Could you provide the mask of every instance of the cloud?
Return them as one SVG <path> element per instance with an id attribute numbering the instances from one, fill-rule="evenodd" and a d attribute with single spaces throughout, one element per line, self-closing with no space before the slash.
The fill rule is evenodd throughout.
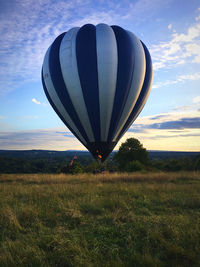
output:
<path id="1" fill-rule="evenodd" d="M 188 129 L 195 128 L 200 129 L 200 117 L 196 117 L 194 118 L 183 118 L 179 120 L 163 122 L 161 123 L 155 123 L 147 126 L 148 128 L 155 129 Z"/>
<path id="2" fill-rule="evenodd" d="M 193 63 L 200 63 L 200 44 L 195 43 L 192 43 L 185 45 L 186 51 L 186 53 L 185 57 L 190 57 L 194 56 L 192 60 Z"/>
<path id="3" fill-rule="evenodd" d="M 172 29 L 172 24 L 169 24 L 168 27 L 168 29 Z"/>
<path id="4" fill-rule="evenodd" d="M 180 134 L 168 135 L 155 135 L 151 137 L 152 141 L 154 138 L 154 140 L 163 139 L 169 139 L 174 138 L 187 137 L 185 138 L 190 137 L 198 137 L 200 136 L 199 133 L 194 133 L 184 134 L 178 133 Z"/>
<path id="5" fill-rule="evenodd" d="M 162 82 L 158 82 L 154 84 L 153 84 L 152 88 L 157 89 L 155 88 L 160 88 L 162 87 L 171 85 L 176 84 L 181 82 L 190 81 L 188 80 L 192 81 L 199 80 L 200 78 L 200 72 L 195 72 L 197 73 L 183 75 L 179 75 L 175 80 L 169 80 Z"/>
<path id="6" fill-rule="evenodd" d="M 192 103 L 188 105 L 178 106 L 172 109 L 173 113 L 174 111 L 177 112 L 181 112 L 186 115 L 185 116 L 186 118 L 188 112 L 189 115 L 191 112 L 198 112 L 199 106 L 200 108 L 200 100 L 199 102 L 198 97 L 199 96 L 195 97 L 192 99 Z M 199 114 L 197 113 L 195 113 L 194 117 L 195 116 L 199 116 Z"/>
<path id="7" fill-rule="evenodd" d="M 187 151 L 195 151 L 199 152 L 200 144 L 200 138 L 199 129 L 182 130 L 178 130 L 174 131 L 165 129 L 161 130 L 157 129 L 147 129 L 144 131 L 134 131 L 134 128 L 132 132 L 128 131 L 121 139 L 115 149 L 119 148 L 120 144 L 126 140 L 128 138 L 134 137 L 135 138 L 139 139 L 142 144 L 149 150 L 154 150 Z"/>
<path id="8" fill-rule="evenodd" d="M 5 132 L 0 132 L 0 149 L 16 149 L 20 150 L 29 149 L 46 149 L 53 150 L 84 149 L 80 142 L 76 139 L 70 131 L 65 128 L 58 128 L 54 129 L 48 129 L 34 130 L 14 132 L 15 131 Z"/>
<path id="9" fill-rule="evenodd" d="M 195 18 L 196 21 L 200 21 L 200 15 L 196 17 Z"/>
<path id="10" fill-rule="evenodd" d="M 22 119 L 27 120 L 33 120 L 38 119 L 38 116 L 30 116 L 26 115 L 28 116 L 23 116 Z"/>
<path id="11" fill-rule="evenodd" d="M 170 85 L 178 83 L 178 80 L 169 80 L 162 82 L 158 82 L 154 84 L 153 83 L 152 89 L 155 89 Z"/>
<path id="12" fill-rule="evenodd" d="M 72 0 L 65 1 L 63 0 L 54 1 L 50 0 L 29 0 L 27 1 L 23 0 L 21 1 L 12 1 L 12 5 L 8 5 L 6 1 L 1 2 L 0 31 L 1 40 L 0 53 L 1 62 L 0 69 L 0 96 L 18 88 L 23 85 L 31 82 L 40 80 L 42 63 L 46 51 L 49 46 L 57 36 L 75 26 L 80 26 L 87 23 L 91 23 L 95 24 L 102 22 L 109 24 L 116 24 L 127 25 L 128 20 L 132 21 L 134 17 L 134 26 L 149 19 L 159 10 L 167 6 L 173 0 L 166 0 L 164 3 L 160 0 L 152 0 L 150 3 L 148 0 L 128 1 L 122 0 L 117 3 L 112 1 Z"/>
<path id="13" fill-rule="evenodd" d="M 160 9 L 167 8 L 172 1 L 168 0 L 164 3 L 160 0 L 152 0 L 154 1 L 142 0 L 133 2 L 121 1 L 117 4 L 111 1 L 107 3 L 103 1 L 94 2 L 89 0 L 85 1 L 80 0 L 68 1 L 54 1 L 48 0 L 44 1 L 40 0 L 36 2 L 32 0 L 27 1 L 17 1 L 12 3 L 12 8 L 8 8 L 8 5 L 4 4 L 4 9 L 1 15 L 0 22 L 0 34 L 3 38 L 1 39 L 0 54 L 1 61 L 0 70 L 0 95 L 7 93 L 27 83 L 40 80 L 40 73 L 45 52 L 56 36 L 72 27 L 82 25 L 89 22 L 96 24 L 103 21 L 108 24 L 118 24 L 119 22 L 127 25 L 128 20 L 134 17 L 134 26 L 147 20 Z M 186 33 L 172 33 L 171 38 L 168 42 L 164 42 L 152 46 L 151 51 L 155 70 L 171 67 L 178 64 L 185 64 L 187 59 L 194 63 L 200 63 L 200 42 L 199 38 L 200 34 L 200 25 L 197 20 L 195 24 L 187 29 Z M 168 28 L 172 29 L 172 24 L 168 24 Z"/>
<path id="14" fill-rule="evenodd" d="M 173 108 L 173 111 L 186 111 L 191 109 L 192 107 L 193 109 L 193 105 L 183 105 L 185 106 L 180 106 Z"/>
<path id="15" fill-rule="evenodd" d="M 192 129 L 199 129 L 200 127 L 200 117 L 198 111 L 193 111 L 193 112 L 185 110 L 186 111 L 177 112 L 173 112 L 165 113 L 157 115 L 141 117 L 138 118 L 131 127 L 130 130 L 133 131 L 135 130 L 133 129 L 137 129 L 137 131 L 140 129 L 144 130 L 145 129 L 156 129 L 160 130 L 167 129 L 175 130 Z"/>
<path id="16" fill-rule="evenodd" d="M 138 138 L 143 144 L 146 148 L 154 150 L 161 150 L 184 151 L 199 151 L 200 147 L 200 117 L 198 111 L 193 112 L 185 111 L 177 112 L 164 113 L 150 116 L 138 117 L 128 131 L 122 138 L 116 148 L 123 142 L 128 138 L 133 137 Z"/>
<path id="17" fill-rule="evenodd" d="M 181 33 L 173 32 L 169 41 L 163 42 L 159 44 L 152 46 L 150 50 L 153 60 L 154 70 L 158 70 L 164 68 L 171 68 L 174 66 L 188 62 L 195 63 L 200 63 L 200 24 L 197 20 L 193 25 L 189 27 L 185 33 Z M 168 24 L 168 29 L 172 29 L 172 24 Z"/>
<path id="18" fill-rule="evenodd" d="M 144 145 L 148 149 L 167 150 L 194 151 L 199 151 L 200 143 L 200 117 L 198 112 L 190 112 L 186 111 L 184 112 L 175 112 L 158 114 L 151 116 L 139 117 L 134 123 L 128 131 L 122 138 L 117 145 L 115 149 L 119 148 L 120 144 L 130 137 L 138 138 Z M 38 149 L 61 150 L 77 150 L 85 150 L 85 148 L 73 135 L 66 127 L 60 127 L 60 128 L 23 131 L 14 131 L 0 132 L 0 149 Z"/>
<path id="19" fill-rule="evenodd" d="M 4 94 L 17 88 L 23 84 L 40 80 L 42 63 L 46 50 L 56 37 L 60 34 L 75 26 L 80 26 L 87 23 L 93 23 L 95 24 L 103 21 L 108 24 L 112 22 L 117 23 L 126 12 L 125 9 L 120 10 L 120 6 L 113 4 L 108 11 L 101 2 L 97 5 L 92 4 L 92 1 L 82 1 L 78 0 L 68 1 L 64 1 L 38 0 L 37 3 L 33 0 L 29 0 L 27 1 L 17 1 L 12 3 L 12 8 L 5 8 L 5 10 L 1 10 L 0 25 L 1 44 L 0 49 L 1 66 L 0 67 L 0 95 Z"/>
<path id="20" fill-rule="evenodd" d="M 178 78 L 178 81 L 193 80 L 199 80 L 200 78 L 200 72 L 196 72 L 198 73 L 184 75 L 180 75 Z"/>
<path id="21" fill-rule="evenodd" d="M 42 104 L 34 98 L 33 97 L 32 102 L 38 105 Z"/>
<path id="22" fill-rule="evenodd" d="M 162 114 L 163 115 L 158 115 L 150 117 L 149 119 L 152 120 L 156 120 L 161 119 L 169 116 L 165 114 L 164 115 Z"/>
<path id="23" fill-rule="evenodd" d="M 200 103 L 200 96 L 197 96 L 193 98 L 193 103 L 196 103 L 194 104 L 199 103 Z"/>
<path id="24" fill-rule="evenodd" d="M 144 129 L 149 129 L 168 130 L 175 130 L 194 129 L 200 129 L 200 117 L 196 117 L 194 118 L 183 118 L 178 120 L 161 122 L 149 124 L 139 124 L 133 125 L 133 126 L 129 131 L 135 132 L 134 131 L 140 132 L 140 129 L 143 133 L 144 131 Z M 200 137 L 200 134 L 199 135 Z"/>

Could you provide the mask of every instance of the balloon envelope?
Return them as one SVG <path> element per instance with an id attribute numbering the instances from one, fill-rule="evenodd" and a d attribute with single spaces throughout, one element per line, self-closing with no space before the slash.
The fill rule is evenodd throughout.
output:
<path id="1" fill-rule="evenodd" d="M 64 123 L 78 139 L 91 153 L 95 158 L 104 161 L 120 139 L 137 117 L 141 111 L 148 97 L 151 87 L 153 74 L 151 58 L 147 48 L 134 34 L 118 26 L 109 26 L 105 24 L 99 24 L 96 26 L 90 24 L 86 24 L 80 28 L 76 27 L 59 35 L 48 49 L 45 56 L 42 68 L 42 82 L 45 93 L 51 105 L 60 118 Z"/>

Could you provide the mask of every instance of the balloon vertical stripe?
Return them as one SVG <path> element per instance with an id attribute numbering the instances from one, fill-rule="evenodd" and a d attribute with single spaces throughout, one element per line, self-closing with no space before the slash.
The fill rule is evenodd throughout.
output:
<path id="1" fill-rule="evenodd" d="M 112 140 L 118 124 L 126 102 L 130 88 L 132 80 L 132 77 L 134 65 L 134 53 L 130 37 L 126 31 L 120 27 L 118 26 L 112 26 L 113 31 L 114 31 L 117 43 L 118 55 L 118 63 L 117 80 L 115 97 L 112 114 L 108 138 L 108 140 Z"/>
<path id="2" fill-rule="evenodd" d="M 100 116 L 99 101 L 98 78 L 97 62 L 96 47 L 96 26 L 88 24 L 81 28 L 78 32 L 76 39 L 76 51 L 78 70 L 82 89 L 84 98 L 86 105 L 90 121 L 93 131 L 95 137 L 95 141 L 98 142 L 101 140 L 100 131 Z"/>
<path id="3" fill-rule="evenodd" d="M 98 77 L 99 96 L 100 108 L 101 133 L 101 140 L 105 142 L 107 141 L 111 118 L 116 89 L 117 73 L 118 60 L 117 51 L 117 45 L 115 35 L 111 27 L 105 24 L 100 24 L 96 26 L 97 53 Z"/>
<path id="4" fill-rule="evenodd" d="M 86 145 L 87 144 L 85 140 L 82 137 L 79 132 L 76 128 L 77 127 L 71 128 L 73 127 L 73 123 L 71 123 L 72 127 L 71 127 L 69 122 L 70 120 L 70 119 L 69 117 L 66 121 L 66 117 L 65 117 L 61 114 L 56 106 L 53 101 L 49 94 L 49 93 L 45 84 L 43 72 L 43 69 L 42 71 L 42 82 L 44 90 L 44 91 L 49 102 L 54 110 L 63 122 L 68 128 L 77 138 L 83 145 Z"/>
<path id="5" fill-rule="evenodd" d="M 133 109 L 129 117 L 119 135 L 117 139 L 118 142 L 120 138 L 121 138 L 126 131 L 132 124 L 135 120 L 141 111 L 145 104 L 151 89 L 153 77 L 153 69 L 152 64 L 151 57 L 148 50 L 144 44 L 144 43 L 141 42 L 143 46 L 145 54 L 146 62 L 146 68 L 145 77 L 143 85 L 141 92 Z"/>
<path id="6" fill-rule="evenodd" d="M 146 67 L 145 53 L 142 45 L 139 39 L 132 33 L 127 31 L 131 39 L 133 50 L 134 48 L 134 67 L 133 72 L 132 81 L 129 92 L 123 112 L 122 112 L 118 126 L 114 136 L 112 137 L 115 141 L 117 137 L 122 129 L 128 118 L 137 100 L 142 88 L 144 80 Z"/>
<path id="7" fill-rule="evenodd" d="M 95 141 L 93 133 L 88 114 L 83 95 L 82 87 L 81 86 L 78 71 L 76 56 L 76 38 L 79 28 L 73 28 L 67 32 L 64 36 L 60 45 L 59 58 L 61 66 L 62 75 L 69 95 L 75 109 L 84 129 L 87 135 L 90 142 L 94 142 Z"/>
<path id="8" fill-rule="evenodd" d="M 59 52 L 60 44 L 65 33 L 63 33 L 55 39 L 50 49 L 49 60 L 49 66 L 50 74 L 54 87 L 61 102 L 65 108 L 72 120 L 75 124 L 79 130 L 84 139 L 88 142 L 88 138 L 75 110 L 72 103 L 65 85 L 62 74 L 61 69 L 59 58 Z"/>

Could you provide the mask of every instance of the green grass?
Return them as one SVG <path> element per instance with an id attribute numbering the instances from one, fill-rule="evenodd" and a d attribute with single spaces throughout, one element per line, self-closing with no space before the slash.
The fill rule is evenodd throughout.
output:
<path id="1" fill-rule="evenodd" d="M 94 175 L 84 174 L 75 176 L 42 174 L 32 175 L 0 175 L 0 266 L 6 267 L 19 266 L 94 266 L 182 266 L 200 266 L 200 173 L 181 173 L 114 174 Z"/>

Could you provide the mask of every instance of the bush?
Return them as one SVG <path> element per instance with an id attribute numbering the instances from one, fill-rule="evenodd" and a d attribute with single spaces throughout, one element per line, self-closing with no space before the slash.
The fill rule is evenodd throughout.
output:
<path id="1" fill-rule="evenodd" d="M 126 166 L 126 171 L 128 172 L 141 171 L 145 169 L 144 165 L 140 162 L 137 160 L 129 162 Z"/>
<path id="2" fill-rule="evenodd" d="M 194 167 L 194 168 L 196 171 L 200 171 L 200 157 L 198 157 L 195 162 Z"/>
<path id="3" fill-rule="evenodd" d="M 84 172 L 83 171 L 82 165 L 78 162 L 75 162 L 70 172 L 74 174 L 80 173 Z"/>

